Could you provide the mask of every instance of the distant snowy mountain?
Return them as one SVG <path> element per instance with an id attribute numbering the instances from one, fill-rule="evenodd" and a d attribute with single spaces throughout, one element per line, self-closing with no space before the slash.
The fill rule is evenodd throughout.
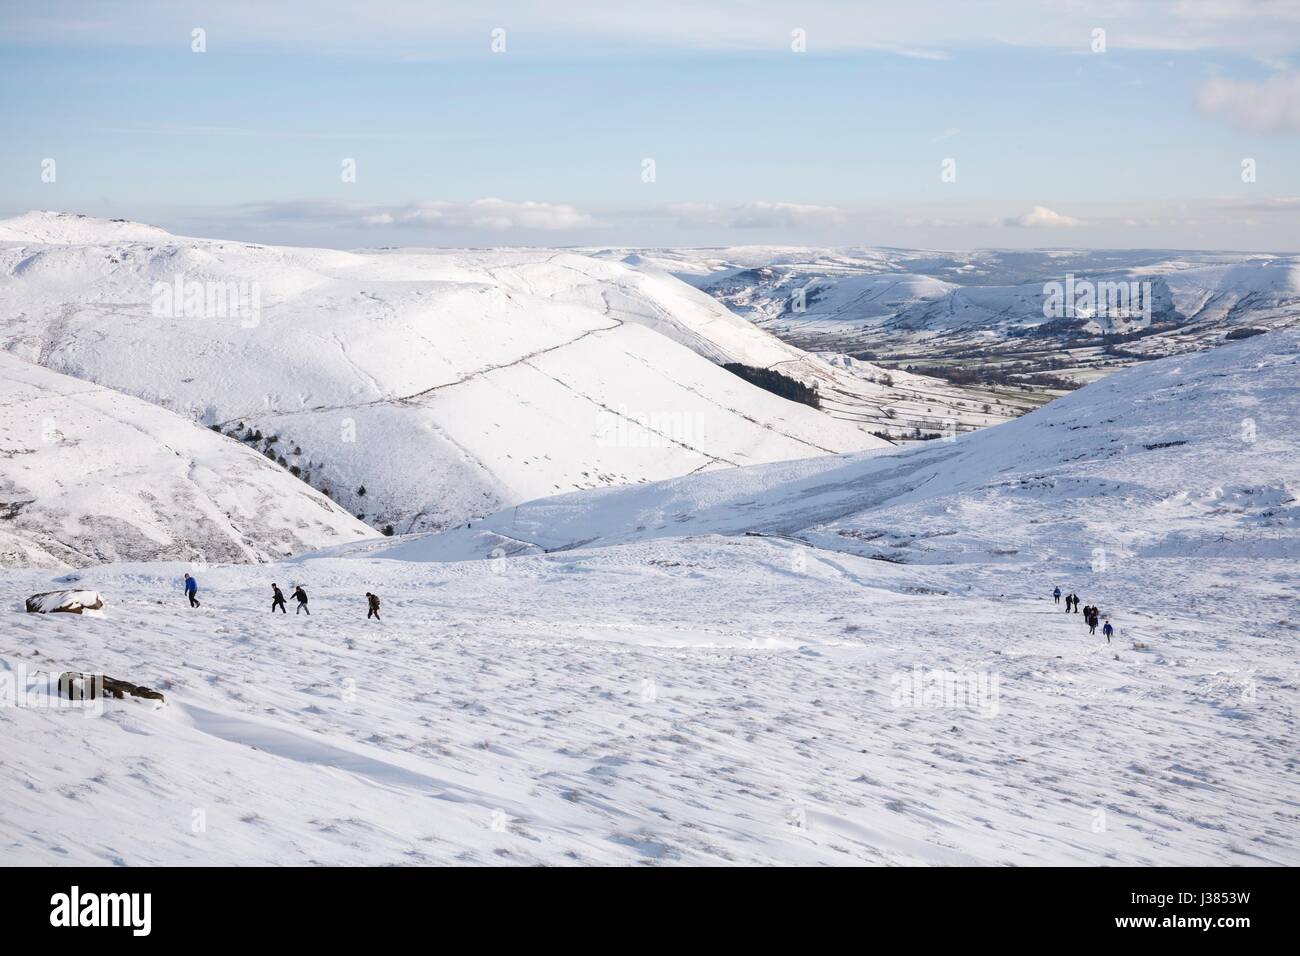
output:
<path id="1" fill-rule="evenodd" d="M 1300 453 L 1292 423 L 1300 418 L 1300 330 L 1283 330 L 1201 353 L 1123 371 L 1006 425 L 920 447 L 771 465 L 718 475 L 700 475 L 630 488 L 571 494 L 514 507 L 469 528 L 403 542 L 373 553 L 413 559 L 456 560 L 620 544 L 657 538 L 753 532 L 793 536 L 814 546 L 906 563 L 1034 563 L 1045 561 L 1135 561 L 1155 557 L 1300 558 Z"/>
<path id="2" fill-rule="evenodd" d="M 105 562 L 179 560 L 202 562 L 270 561 L 308 549 L 376 535 L 374 531 L 255 451 L 146 402 L 30 364 L 0 352 L 0 567 L 81 567 Z"/>
<path id="3" fill-rule="evenodd" d="M 667 271 L 704 290 L 740 314 L 791 343 L 816 352 L 865 353 L 887 366 L 960 369 L 970 363 L 980 372 L 999 371 L 1015 382 L 1046 374 L 1083 382 L 1134 361 L 1199 350 L 1222 342 L 1232 329 L 1289 327 L 1300 322 L 1300 257 L 1284 255 L 1158 251 L 1012 251 L 934 252 L 894 249 L 814 249 L 783 247 L 740 247 L 725 249 L 675 250 L 598 250 L 595 255 L 626 260 L 640 268 Z M 1046 284 L 1069 276 L 1092 283 L 1148 283 L 1153 305 L 1150 325 L 1134 331 L 1086 314 L 1055 319 L 1044 312 Z"/>
<path id="4" fill-rule="evenodd" d="M 67 244 L 88 244 L 119 241 L 155 241 L 169 238 L 169 233 L 158 227 L 127 220 L 116 219 L 110 220 L 77 214 L 39 211 L 32 211 L 0 222 L 0 242 Z"/>

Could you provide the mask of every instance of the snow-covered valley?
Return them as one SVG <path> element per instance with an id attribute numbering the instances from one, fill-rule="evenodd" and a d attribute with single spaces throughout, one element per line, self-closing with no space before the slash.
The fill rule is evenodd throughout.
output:
<path id="1" fill-rule="evenodd" d="M 1300 321 L 1300 259 L 1288 254 L 1199 253 L 1170 250 L 982 250 L 951 252 L 889 248 L 831 249 L 757 246 L 719 249 L 592 249 L 594 255 L 674 275 L 692 284 L 785 341 L 815 353 L 857 355 L 892 369 L 907 368 L 1007 383 L 1027 383 L 1055 394 L 1060 383 L 1087 383 L 1135 362 L 1201 350 L 1222 343 L 1227 333 L 1289 327 Z M 1095 284 L 1134 283 L 1149 290 L 1153 309 L 1140 326 L 1110 323 L 1092 314 L 1052 318 L 1044 313 L 1046 284 L 1068 279 Z"/>
<path id="2" fill-rule="evenodd" d="M 1295 648 L 1300 466 L 1294 424 L 1300 412 L 1300 332 L 1284 331 L 1122 371 L 1015 421 L 951 440 L 701 474 L 623 488 L 589 489 L 505 509 L 465 529 L 340 545 L 271 565 L 112 564 L 65 573 L 24 569 L 4 574 L 0 673 L 23 705 L 0 708 L 6 739 L 0 842 L 5 860 L 38 863 L 572 863 L 1289 864 L 1300 862 L 1294 772 L 1300 675 Z M 83 710 L 54 707 L 42 680 L 67 670 L 102 673 L 162 690 L 167 703 L 112 699 Z M 20 614 L 22 597 L 59 586 L 96 589 L 107 601 L 100 616 Z M 1098 607 L 1117 630 L 1110 642 L 1052 600 L 1055 585 Z M 268 616 L 271 582 L 308 587 L 313 614 Z M 199 577 L 201 608 L 185 607 L 178 580 L 187 569 Z M 364 592 L 381 595 L 383 622 L 365 619 Z"/>
<path id="3" fill-rule="evenodd" d="M 31 213 L 0 222 L 0 349 L 26 361 L 145 400 L 245 443 L 377 530 L 436 531 L 544 495 L 675 477 L 701 471 L 887 446 L 892 439 L 960 433 L 1013 418 L 1042 401 L 1017 389 L 966 389 L 840 357 L 828 362 L 782 342 L 679 279 L 567 251 L 324 250 L 183 238 L 140 224 L 53 213 Z M 727 362 L 774 370 L 819 391 L 820 409 L 766 392 L 720 367 Z"/>

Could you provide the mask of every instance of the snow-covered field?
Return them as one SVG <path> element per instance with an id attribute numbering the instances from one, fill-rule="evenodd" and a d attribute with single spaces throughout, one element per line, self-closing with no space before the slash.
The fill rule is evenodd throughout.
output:
<path id="1" fill-rule="evenodd" d="M 1281 332 L 1121 372 L 1016 421 L 947 442 L 721 472 L 529 503 L 448 533 L 343 546 L 274 565 L 200 568 L 200 609 L 183 605 L 179 564 L 116 564 L 59 575 L 27 569 L 4 575 L 0 676 L 17 685 L 72 668 L 160 688 L 167 702 L 106 701 L 100 713 L 51 708 L 39 689 L 0 713 L 6 744 L 0 787 L 0 860 L 22 863 L 755 863 L 1296 864 L 1300 859 L 1295 760 L 1300 694 L 1297 635 L 1300 332 Z M 108 602 L 100 617 L 21 615 L 21 597 L 57 586 L 93 588 Z M 1098 606 L 1119 630 L 1112 644 L 1051 602 L 1053 585 Z M 313 614 L 268 617 L 271 581 L 308 587 Z M 364 591 L 384 598 L 383 623 L 365 620 Z"/>

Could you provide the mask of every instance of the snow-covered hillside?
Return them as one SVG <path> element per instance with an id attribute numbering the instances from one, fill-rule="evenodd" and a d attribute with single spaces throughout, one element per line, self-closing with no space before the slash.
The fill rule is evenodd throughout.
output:
<path id="1" fill-rule="evenodd" d="M 884 445 L 860 415 L 822 412 L 763 391 L 714 364 L 726 360 L 779 365 L 794 374 L 871 391 L 863 378 L 808 357 L 730 314 L 712 299 L 667 276 L 647 277 L 630 268 L 564 252 L 328 251 L 179 238 L 152 229 L 53 214 L 30 214 L 0 225 L 0 347 L 43 366 L 151 401 L 231 434 L 273 436 L 288 465 L 374 527 L 394 524 L 399 531 L 445 527 L 539 495 Z M 1004 419 L 1009 410 L 974 411 L 963 427 Z"/>
<path id="2" fill-rule="evenodd" d="M 706 474 L 631 489 L 581 492 L 502 513 L 469 530 L 350 546 L 272 566 L 213 566 L 199 572 L 203 608 L 185 607 L 178 585 L 184 565 L 111 565 L 59 576 L 22 570 L 0 580 L 5 605 L 54 586 L 96 589 L 107 603 L 100 618 L 12 614 L 0 652 L 0 677 L 26 690 L 21 706 L 0 708 L 8 769 L 0 781 L 0 845 L 13 863 L 420 863 L 1297 865 L 1300 861 L 1293 763 L 1300 718 L 1297 630 L 1300 334 L 1291 330 L 1121 372 L 1017 421 L 945 443 Z M 100 716 L 50 707 L 43 680 L 71 668 L 157 687 L 167 703 L 108 700 Z M 1109 642 L 1051 600 L 1054 585 L 1097 606 L 1118 631 Z M 312 615 L 269 615 L 270 581 L 309 588 Z M 366 621 L 364 591 L 381 594 L 384 621 Z"/>
<path id="3" fill-rule="evenodd" d="M 702 475 L 633 488 L 571 494 L 524 504 L 462 529 L 390 545 L 387 554 L 430 559 L 483 557 L 498 549 L 513 554 L 695 534 L 755 531 L 806 536 L 819 545 L 902 562 L 947 562 L 1088 560 L 1096 548 L 1118 555 L 1296 557 L 1300 509 L 1292 499 L 1300 485 L 1300 464 L 1290 423 L 1300 417 L 1300 330 L 1285 330 L 1151 366 L 1126 370 L 1004 426 L 896 452 L 830 457 L 752 468 L 725 475 Z M 979 514 L 980 526 L 964 534 L 962 514 Z"/>
<path id="4" fill-rule="evenodd" d="M 0 354 L 0 567 L 78 567 L 112 561 L 185 560 L 202 562 L 269 561 L 309 549 L 375 535 L 374 531 L 255 451 L 140 400 Z"/>
<path id="5" fill-rule="evenodd" d="M 1041 375 L 1084 382 L 1139 360 L 1197 351 L 1221 343 L 1232 329 L 1289 327 L 1300 321 L 1300 258 L 1285 255 L 1162 251 L 996 250 L 950 252 L 892 249 L 816 249 L 764 246 L 690 250 L 596 250 L 594 254 L 679 276 L 790 343 L 815 352 L 865 354 L 888 366 L 996 371 L 1002 379 L 1033 382 Z M 1069 276 L 1094 283 L 1119 282 L 1149 283 L 1153 306 L 1152 323 L 1139 334 L 1106 341 L 1102 334 L 1116 331 L 1107 323 L 1084 315 L 1056 321 L 1044 315 L 1045 284 Z"/>

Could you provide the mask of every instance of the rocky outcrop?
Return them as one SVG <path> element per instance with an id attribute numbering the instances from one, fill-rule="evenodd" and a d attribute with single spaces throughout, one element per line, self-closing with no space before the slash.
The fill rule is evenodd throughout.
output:
<path id="1" fill-rule="evenodd" d="M 63 612 L 80 614 L 87 610 L 101 610 L 105 604 L 98 592 L 87 590 L 62 590 L 35 594 L 26 599 L 25 604 L 27 613 L 46 613 Z"/>
<path id="2" fill-rule="evenodd" d="M 122 700 L 126 695 L 165 702 L 164 694 L 153 689 L 103 675 L 92 675 L 73 672 L 65 672 L 58 678 L 58 692 L 60 697 L 65 697 L 71 700 L 92 700 L 101 697 L 111 697 Z"/>

